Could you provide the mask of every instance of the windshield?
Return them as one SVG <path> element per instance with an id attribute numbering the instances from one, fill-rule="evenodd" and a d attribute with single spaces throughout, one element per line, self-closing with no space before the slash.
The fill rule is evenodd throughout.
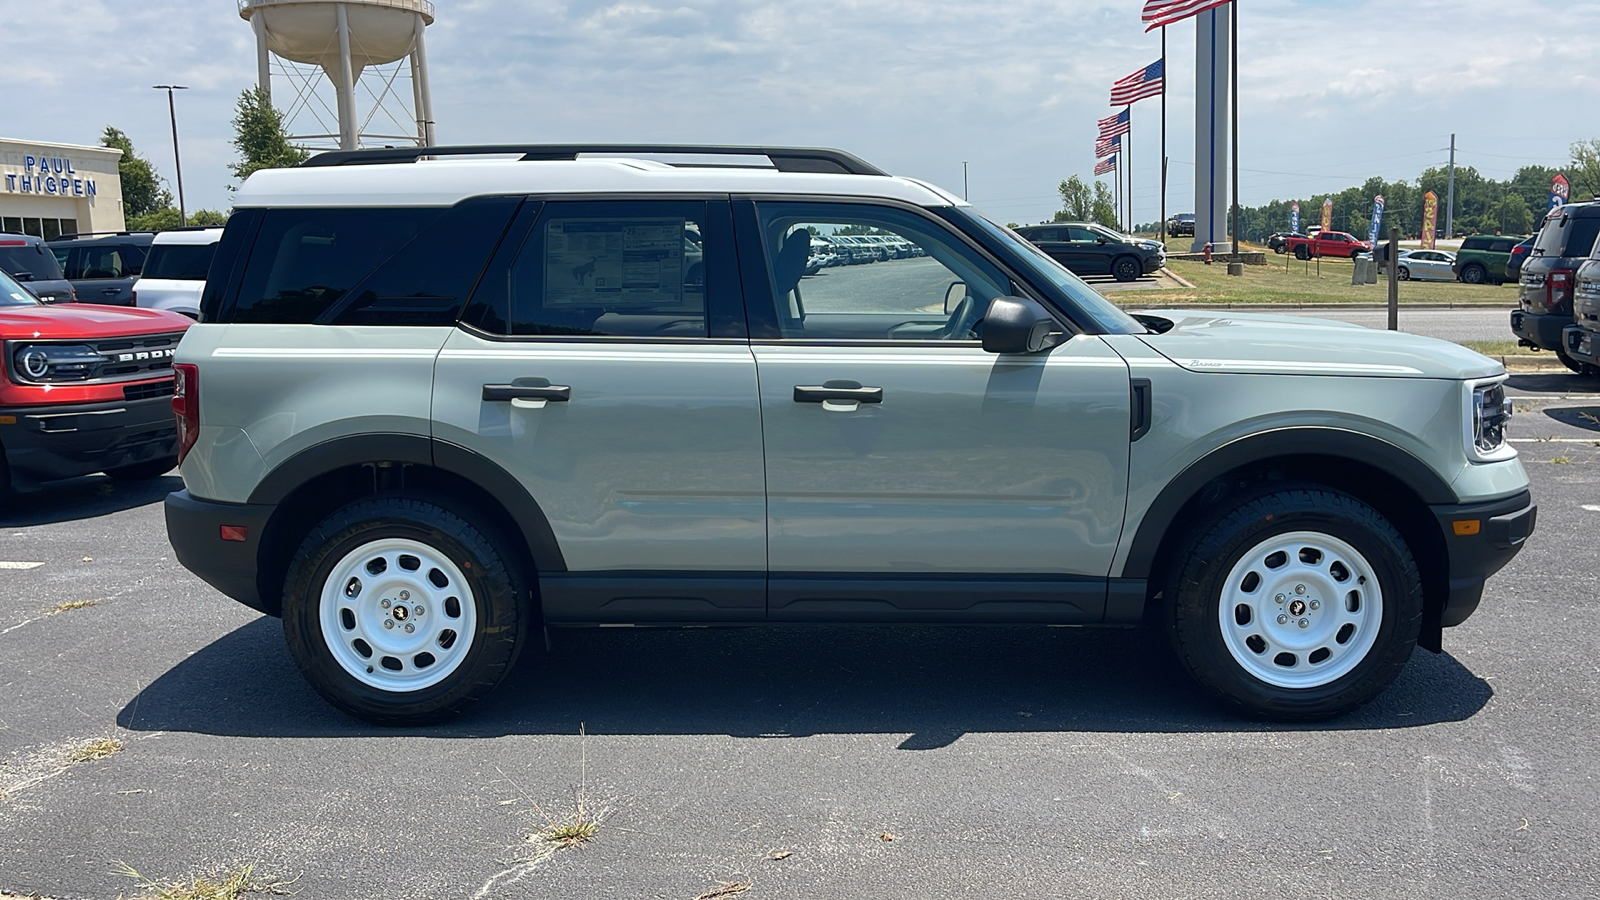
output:
<path id="1" fill-rule="evenodd" d="M 0 272 L 0 307 L 33 306 L 39 305 L 39 301 L 26 289 L 14 279 L 3 272 Z"/>
<path id="2" fill-rule="evenodd" d="M 8 241 L 0 238 L 0 269 L 10 275 L 17 276 L 24 281 L 50 281 L 62 279 L 61 269 L 53 253 L 46 251 L 43 244 L 29 245 L 21 240 Z"/>
<path id="3" fill-rule="evenodd" d="M 1011 261 L 1025 269 L 1025 274 L 1033 278 L 1043 287 L 1059 291 L 1075 310 L 1093 321 L 1103 332 L 1119 334 L 1144 334 L 1148 329 L 1110 302 L 1079 278 L 1015 231 L 994 223 L 966 207 L 949 207 L 939 211 L 948 217 L 973 226 L 1012 251 Z"/>
<path id="4" fill-rule="evenodd" d="M 1091 223 L 1087 226 L 1090 230 L 1114 240 L 1121 242 L 1129 242 L 1135 240 L 1129 235 L 1123 234 L 1101 225 Z"/>
<path id="5" fill-rule="evenodd" d="M 205 281 L 216 245 L 212 244 L 156 244 L 152 246 L 144 268 L 142 278 Z M 685 249 L 699 250 L 697 246 Z"/>

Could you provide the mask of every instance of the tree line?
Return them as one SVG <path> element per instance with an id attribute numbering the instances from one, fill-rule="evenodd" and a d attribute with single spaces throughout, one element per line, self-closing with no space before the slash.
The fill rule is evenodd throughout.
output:
<path id="1" fill-rule="evenodd" d="M 188 225 L 215 226 L 225 224 L 227 212 L 203 209 L 189 213 L 185 222 L 175 206 L 173 194 L 150 160 L 137 152 L 128 136 L 118 128 L 108 125 L 101 137 L 102 146 L 122 150 L 119 169 L 127 229 L 141 231 L 156 231 Z M 235 133 L 232 143 L 238 154 L 238 161 L 227 166 L 233 175 L 242 180 L 258 169 L 296 166 L 309 158 L 310 152 L 289 144 L 281 114 L 272 106 L 267 92 L 259 87 L 243 91 L 236 104 L 232 125 Z"/>

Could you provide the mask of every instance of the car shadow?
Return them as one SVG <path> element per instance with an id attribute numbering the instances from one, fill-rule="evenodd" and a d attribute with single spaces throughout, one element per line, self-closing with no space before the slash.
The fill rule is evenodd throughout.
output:
<path id="1" fill-rule="evenodd" d="M 1562 370 L 1558 372 L 1540 373 L 1522 373 L 1509 375 L 1507 383 L 1510 387 L 1529 392 L 1563 394 L 1600 394 L 1600 378 L 1584 377 Z"/>
<path id="2" fill-rule="evenodd" d="M 139 481 L 116 481 L 104 475 L 92 475 L 49 484 L 36 491 L 9 494 L 0 499 L 0 527 L 21 527 L 43 525 L 94 518 L 160 502 L 170 493 L 183 488 L 182 479 L 174 472 L 170 475 Z"/>
<path id="3" fill-rule="evenodd" d="M 1560 423 L 1582 429 L 1600 432 L 1600 406 L 1556 407 L 1542 409 L 1543 414 Z"/>
<path id="4" fill-rule="evenodd" d="M 630 735 L 723 735 L 761 740 L 843 733 L 904 734 L 900 750 L 946 747 L 968 732 L 1103 732 L 1170 733 L 1392 729 L 1466 720 L 1488 703 L 1492 688 L 1449 655 L 1417 651 L 1395 685 L 1363 709 L 1326 724 L 1284 725 L 1243 720 L 1224 711 L 1187 678 L 1163 643 L 1148 631 L 1057 629 L 1037 627 L 808 627 L 562 630 L 555 633 L 553 650 L 526 658 L 494 695 L 457 720 L 431 728 L 384 729 L 348 717 L 324 703 L 300 676 L 284 647 L 279 621 L 263 617 L 240 627 L 180 662 L 144 689 L 118 713 L 118 724 L 126 729 L 256 737 L 373 737 L 415 734 L 437 737 L 481 738 L 517 734 L 565 735 L 578 733 Z"/>

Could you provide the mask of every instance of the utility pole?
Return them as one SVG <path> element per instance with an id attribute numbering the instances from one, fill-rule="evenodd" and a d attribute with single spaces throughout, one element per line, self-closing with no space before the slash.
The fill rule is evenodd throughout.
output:
<path id="1" fill-rule="evenodd" d="M 152 88 L 167 90 L 169 102 L 169 110 L 174 147 L 176 178 L 180 216 L 180 226 L 187 224 L 181 169 L 181 156 L 179 152 L 179 146 L 175 112 L 174 91 L 188 89 L 185 85 L 157 85 Z"/>
<path id="2" fill-rule="evenodd" d="M 968 161 L 962 161 L 963 171 L 963 201 L 968 199 Z"/>
<path id="3" fill-rule="evenodd" d="M 1452 238 L 1454 234 L 1453 222 L 1455 179 L 1455 153 L 1456 135 L 1452 133 L 1450 142 L 1449 173 L 1447 196 L 1447 215 L 1445 237 Z"/>
<path id="4" fill-rule="evenodd" d="M 1239 74 L 1238 20 L 1237 0 L 1231 6 L 1230 24 L 1231 28 L 1231 94 L 1232 110 L 1231 139 L 1233 156 L 1232 161 L 1232 232 L 1230 246 L 1232 253 L 1227 271 L 1230 276 L 1242 276 L 1243 272 L 1239 246 L 1241 240 L 1239 200 Z"/>

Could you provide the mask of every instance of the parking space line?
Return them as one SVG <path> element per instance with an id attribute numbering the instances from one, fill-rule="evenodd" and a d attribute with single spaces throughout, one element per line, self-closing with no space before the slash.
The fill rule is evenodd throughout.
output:
<path id="1" fill-rule="evenodd" d="M 0 570 L 30 570 L 42 566 L 44 562 L 0 561 Z"/>

